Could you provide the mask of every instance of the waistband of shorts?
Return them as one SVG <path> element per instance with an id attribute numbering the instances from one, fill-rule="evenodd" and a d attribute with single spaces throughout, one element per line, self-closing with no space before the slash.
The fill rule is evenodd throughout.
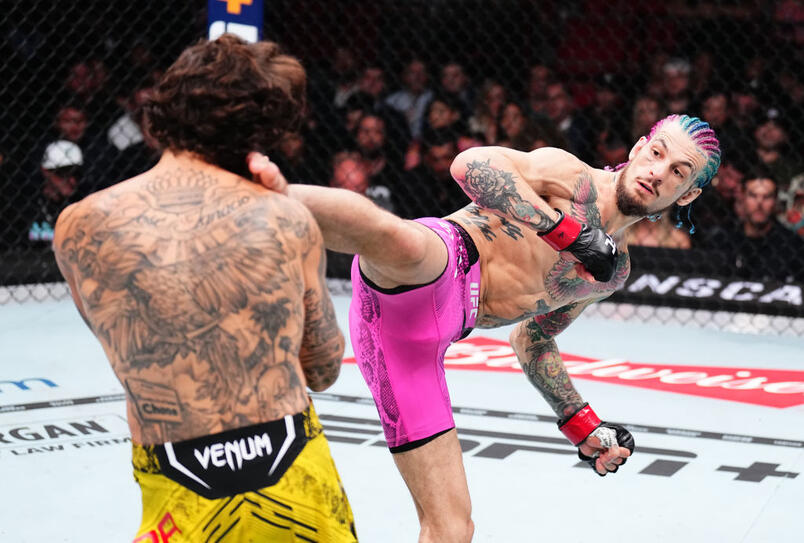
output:
<path id="1" fill-rule="evenodd" d="M 479 259 L 479 253 L 474 241 L 469 234 L 458 222 L 448 219 L 445 220 L 454 226 L 461 238 L 467 251 L 467 258 L 468 262 L 465 270 L 463 270 L 465 274 Z"/>
<path id="2" fill-rule="evenodd" d="M 162 474 L 157 451 L 165 445 L 146 445 L 132 442 L 132 462 L 134 470 L 144 473 L 157 474 Z M 323 428 L 311 401 L 303 411 L 293 415 L 294 419 L 301 418 L 301 423 L 304 429 L 304 433 L 307 440 L 311 440 L 323 432 Z M 277 421 L 270 421 L 236 429 L 246 434 L 257 433 L 261 428 L 269 426 Z M 203 437 L 214 440 L 223 434 L 209 434 Z M 185 441 L 172 443 L 174 447 L 180 447 Z"/>

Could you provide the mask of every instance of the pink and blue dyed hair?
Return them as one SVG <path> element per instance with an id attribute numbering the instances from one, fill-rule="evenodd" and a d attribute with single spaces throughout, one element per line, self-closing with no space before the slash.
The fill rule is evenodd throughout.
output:
<path id="1" fill-rule="evenodd" d="M 706 161 L 701 171 L 697 173 L 694 183 L 698 188 L 702 188 L 711 182 L 719 167 L 721 160 L 721 153 L 719 141 L 715 133 L 707 123 L 696 117 L 691 117 L 687 115 L 672 114 L 660 120 L 653 125 L 646 138 L 649 142 L 658 131 L 667 123 L 678 122 L 684 131 L 692 140 Z M 688 204 L 687 219 L 690 223 L 689 233 L 692 234 L 696 231 L 691 219 L 692 204 Z M 606 166 L 606 170 L 618 171 L 627 166 L 628 162 L 617 165 L 614 169 Z M 676 228 L 680 228 L 683 224 L 680 217 L 680 208 L 676 214 Z M 659 215 L 648 217 L 653 221 L 658 220 Z"/>
<path id="2" fill-rule="evenodd" d="M 709 124 L 696 117 L 685 115 L 672 114 L 662 119 L 653 125 L 647 137 L 648 142 L 666 123 L 678 122 L 684 131 L 691 139 L 706 160 L 705 165 L 695 178 L 696 187 L 702 188 L 710 182 L 719 168 L 721 157 L 721 153 L 719 141 L 714 131 L 710 128 Z"/>

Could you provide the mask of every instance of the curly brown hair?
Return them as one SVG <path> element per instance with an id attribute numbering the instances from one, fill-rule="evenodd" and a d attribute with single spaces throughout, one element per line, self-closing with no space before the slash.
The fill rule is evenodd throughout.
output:
<path id="1" fill-rule="evenodd" d="M 265 152 L 281 139 L 284 133 L 297 127 L 305 107 L 306 77 L 304 69 L 296 58 L 282 53 L 275 42 L 248 43 L 233 35 L 225 34 L 213 41 L 202 40 L 186 49 L 159 80 L 150 98 L 143 107 L 145 133 L 163 149 L 195 152 L 209 162 L 247 178 L 246 155 L 251 151 Z"/>

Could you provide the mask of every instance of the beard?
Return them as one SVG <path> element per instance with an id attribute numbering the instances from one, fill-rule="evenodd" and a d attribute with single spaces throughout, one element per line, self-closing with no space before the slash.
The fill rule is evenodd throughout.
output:
<path id="1" fill-rule="evenodd" d="M 625 166 L 622 171 L 617 183 L 616 190 L 616 204 L 619 211 L 626 216 L 644 217 L 651 214 L 646 205 L 635 198 L 626 192 L 625 183 L 625 176 L 629 166 Z"/>

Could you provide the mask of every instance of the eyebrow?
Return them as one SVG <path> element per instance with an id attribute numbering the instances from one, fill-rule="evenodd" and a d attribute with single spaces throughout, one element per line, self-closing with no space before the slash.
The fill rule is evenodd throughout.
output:
<path id="1" fill-rule="evenodd" d="M 677 164 L 688 167 L 691 171 L 694 171 L 694 167 L 691 162 L 687 161 L 677 161 Z M 658 137 L 654 139 L 661 144 L 665 152 L 667 152 L 668 148 L 666 143 L 662 137 Z"/>

